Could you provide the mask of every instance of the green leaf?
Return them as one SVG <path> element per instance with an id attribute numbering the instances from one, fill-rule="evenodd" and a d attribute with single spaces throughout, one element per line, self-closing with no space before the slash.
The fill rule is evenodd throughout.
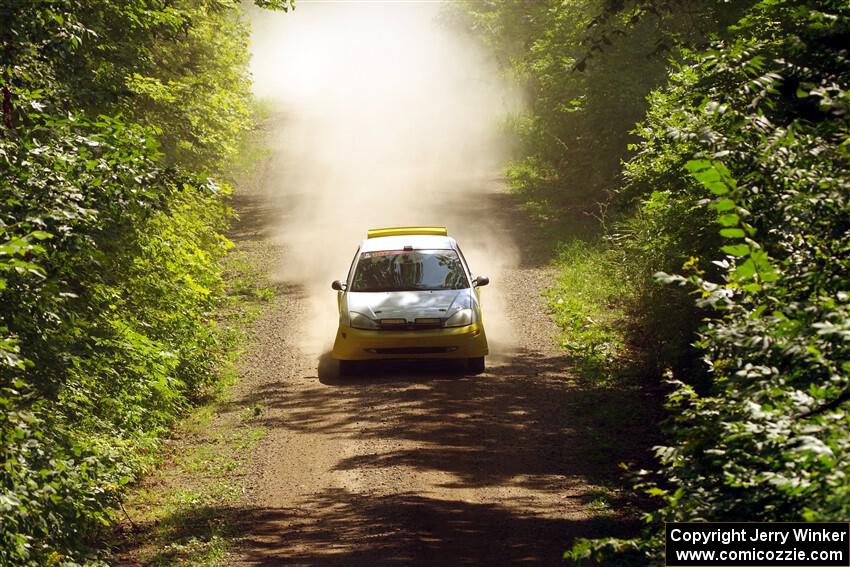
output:
<path id="1" fill-rule="evenodd" d="M 712 208 L 719 212 L 723 212 L 734 209 L 736 205 L 735 202 L 727 198 L 723 198 L 716 202 L 711 205 L 711 209 Z"/>
<path id="2" fill-rule="evenodd" d="M 724 195 L 737 186 L 735 182 L 726 166 L 719 162 L 704 160 L 691 160 L 686 163 L 685 167 L 691 174 L 694 178 L 715 195 Z"/>
<path id="3" fill-rule="evenodd" d="M 756 273 L 756 265 L 752 258 L 748 258 L 746 261 L 736 266 L 734 275 L 736 280 L 743 281 L 751 279 Z"/>
<path id="4" fill-rule="evenodd" d="M 719 231 L 720 235 L 727 238 L 741 238 L 745 237 L 745 231 L 739 228 L 724 228 Z"/>
<path id="5" fill-rule="evenodd" d="M 721 250 L 726 253 L 735 257 L 743 257 L 749 255 L 751 250 L 748 244 L 741 244 L 727 245 L 722 247 Z"/>
<path id="6" fill-rule="evenodd" d="M 722 215 L 718 218 L 718 222 L 722 225 L 728 227 L 737 226 L 740 220 L 738 215 L 733 213 L 729 213 L 731 214 L 726 214 Z"/>

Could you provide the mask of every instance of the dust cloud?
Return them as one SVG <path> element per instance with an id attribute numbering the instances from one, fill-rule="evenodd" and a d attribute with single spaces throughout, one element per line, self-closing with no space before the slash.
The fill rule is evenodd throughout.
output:
<path id="1" fill-rule="evenodd" d="M 506 158 L 506 141 L 499 124 L 504 115 L 516 106 L 517 98 L 500 75 L 493 61 L 469 38 L 452 31 L 440 17 L 446 6 L 436 2 L 299 2 L 296 11 L 286 14 L 251 9 L 252 37 L 252 69 L 255 95 L 274 106 L 273 158 L 265 175 L 264 190 L 283 212 L 275 231 L 285 250 L 278 275 L 280 280 L 299 285 L 310 300 L 303 345 L 309 352 L 326 353 L 333 340 L 337 323 L 336 293 L 330 289 L 331 280 L 344 279 L 357 246 L 371 227 L 415 225 L 446 225 L 459 242 L 474 274 L 489 275 L 493 284 L 481 290 L 484 318 L 493 351 L 511 342 L 500 286 L 500 274 L 517 263 L 517 252 L 499 210 L 498 196 L 504 191 L 498 173 Z"/>

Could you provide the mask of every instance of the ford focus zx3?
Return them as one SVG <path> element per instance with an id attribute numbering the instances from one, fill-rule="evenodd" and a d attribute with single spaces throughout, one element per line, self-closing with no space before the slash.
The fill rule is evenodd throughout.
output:
<path id="1" fill-rule="evenodd" d="M 483 372 L 488 348 L 479 301 L 480 287 L 489 284 L 488 277 L 472 275 L 456 241 L 447 235 L 446 227 L 400 227 L 370 230 L 356 253 L 345 281 L 333 281 L 332 288 L 338 291 L 339 325 L 332 353 L 333 358 L 339 360 L 341 374 L 351 373 L 353 363 L 363 360 L 435 358 L 465 359 L 470 370 L 475 373 Z"/>

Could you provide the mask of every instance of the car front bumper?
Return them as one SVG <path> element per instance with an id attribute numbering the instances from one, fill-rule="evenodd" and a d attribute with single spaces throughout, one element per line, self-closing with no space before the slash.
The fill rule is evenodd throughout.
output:
<path id="1" fill-rule="evenodd" d="M 479 322 L 468 326 L 421 330 L 366 330 L 343 326 L 339 327 L 331 356 L 338 360 L 362 360 L 444 358 L 452 359 L 481 357 L 488 354 L 488 345 L 483 326 Z"/>

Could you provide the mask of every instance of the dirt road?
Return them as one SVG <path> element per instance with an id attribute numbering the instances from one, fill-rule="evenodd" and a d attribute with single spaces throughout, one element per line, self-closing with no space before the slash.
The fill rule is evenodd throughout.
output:
<path id="1" fill-rule="evenodd" d="M 272 154 L 251 183 L 242 183 L 234 204 L 242 219 L 231 236 L 240 248 L 266 267 L 278 289 L 275 301 L 250 332 L 253 341 L 240 361 L 240 379 L 234 402 L 238 408 L 256 408 L 268 432 L 249 467 L 249 493 L 238 512 L 237 540 L 228 560 L 232 565 L 557 565 L 575 537 L 622 534 L 635 527 L 617 489 L 618 463 L 635 458 L 644 426 L 632 391 L 597 388 L 571 372 L 569 359 L 555 347 L 555 330 L 539 294 L 551 283 L 549 248 L 497 175 L 511 144 L 498 124 L 522 97 L 511 89 L 490 56 L 468 37 L 440 23 L 439 3 L 311 3 L 290 14 L 257 13 L 252 23 L 256 94 L 272 98 L 276 114 L 266 126 Z M 344 277 L 359 241 L 369 227 L 444 224 L 459 241 L 474 273 L 491 277 L 491 285 L 482 289 L 484 319 L 492 352 L 485 375 L 468 377 L 453 365 L 421 362 L 373 365 L 361 376 L 342 379 L 328 354 L 338 318 L 331 280 Z"/>
<path id="2" fill-rule="evenodd" d="M 286 267 L 293 252 L 275 229 L 301 197 L 274 199 L 264 194 L 240 195 L 235 202 L 243 217 L 234 235 L 238 245 L 278 266 L 278 298 L 252 331 L 254 339 L 240 363 L 241 381 L 234 401 L 239 407 L 261 406 L 260 423 L 269 429 L 250 469 L 250 490 L 243 509 L 238 511 L 237 543 L 228 561 L 233 565 L 465 565 L 562 564 L 561 555 L 575 537 L 629 533 L 636 526 L 616 490 L 617 463 L 635 457 L 643 424 L 634 409 L 636 393 L 593 388 L 571 374 L 569 359 L 554 346 L 555 329 L 539 295 L 552 279 L 543 247 L 522 211 L 497 180 L 478 180 L 476 187 L 446 195 L 444 221 L 470 250 L 483 251 L 476 239 L 497 239 L 516 262 L 502 268 L 482 294 L 486 320 L 498 323 L 486 374 L 466 377 L 458 366 L 445 363 L 387 363 L 370 366 L 360 377 L 341 378 L 327 352 L 335 319 L 324 342 L 304 339 L 316 335 L 316 292 L 333 310 L 336 299 L 328 281 L 314 282 L 288 278 Z M 350 241 L 344 253 L 351 254 L 357 243 Z M 467 214 L 474 203 L 476 215 Z"/>

